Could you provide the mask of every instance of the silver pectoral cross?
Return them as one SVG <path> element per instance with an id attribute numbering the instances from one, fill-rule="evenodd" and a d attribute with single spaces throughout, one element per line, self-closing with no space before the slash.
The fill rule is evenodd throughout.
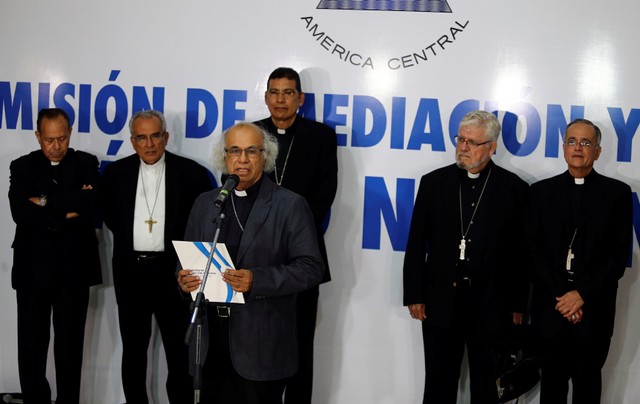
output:
<path id="1" fill-rule="evenodd" d="M 152 229 L 153 225 L 157 223 L 157 221 L 154 221 L 151 215 L 149 218 L 150 219 L 144 222 L 147 223 L 149 227 L 149 233 L 152 233 Z"/>
<path id="2" fill-rule="evenodd" d="M 574 255 L 571 248 L 569 248 L 568 251 L 566 262 L 566 270 L 569 271 L 571 270 L 572 262 L 573 257 L 574 259 Z"/>
<path id="3" fill-rule="evenodd" d="M 460 242 L 459 248 L 460 252 L 459 259 L 464 261 L 465 257 L 466 241 L 463 237 Z"/>

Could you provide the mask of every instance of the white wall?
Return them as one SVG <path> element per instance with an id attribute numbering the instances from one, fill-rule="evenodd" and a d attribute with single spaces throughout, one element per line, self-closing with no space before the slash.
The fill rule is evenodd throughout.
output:
<path id="1" fill-rule="evenodd" d="M 504 134 L 494 161 L 532 182 L 563 171 L 565 166 L 547 133 L 555 119 L 571 120 L 572 107 L 600 125 L 604 133 L 603 151 L 595 169 L 629 183 L 635 192 L 640 191 L 640 143 L 633 137 L 637 132 L 640 59 L 637 55 L 639 5 L 634 2 L 582 0 L 524 2 L 448 0 L 452 13 L 396 11 L 358 11 L 315 9 L 319 1 L 114 1 L 107 2 L 70 0 L 50 2 L 0 0 L 0 167 L 7 167 L 0 179 L 0 194 L 7 195 L 9 161 L 38 147 L 33 134 L 39 94 L 50 88 L 49 104 L 66 104 L 76 113 L 72 146 L 96 154 L 100 160 L 114 160 L 132 153 L 126 128 L 119 130 L 114 122 L 131 117 L 134 87 L 144 87 L 150 98 L 154 87 L 164 91 L 164 107 L 171 133 L 169 149 L 210 167 L 210 146 L 222 129 L 236 119 L 254 120 L 268 115 L 262 99 L 268 74 L 277 66 L 291 66 L 301 71 L 305 92 L 314 94 L 317 119 L 335 124 L 345 144 L 339 148 L 340 184 L 326 238 L 334 281 L 322 286 L 316 345 L 315 403 L 420 403 L 424 378 L 420 329 L 402 306 L 401 276 L 403 252 L 393 248 L 396 239 L 386 226 L 363 225 L 363 211 L 380 193 L 371 187 L 372 178 L 382 178 L 395 213 L 413 202 L 405 198 L 396 203 L 396 189 L 435 168 L 454 161 L 449 126 L 462 102 L 476 99 L 480 108 L 497 111 L 501 121 L 508 112 L 518 115 L 516 130 Z M 85 367 L 82 396 L 87 403 L 123 402 L 119 371 L 121 350 L 110 267 L 104 258 L 104 285 L 93 289 L 85 343 Z M 638 241 L 634 236 L 633 265 L 621 279 L 615 335 L 604 373 L 603 403 L 634 403 L 640 401 L 638 310 Z M 15 293 L 10 287 L 13 229 L 7 198 L 0 199 L 0 271 L 0 305 L 5 308 L 0 315 L 0 391 L 18 391 Z M 164 383 L 166 368 L 161 354 L 150 369 L 151 389 L 158 402 L 166 402 Z M 431 134 L 427 141 L 443 141 L 444 151 L 425 143 L 419 148 L 408 147 L 415 121 L 419 130 Z M 204 138 L 194 138 L 191 128 L 209 122 L 216 127 Z M 217 120 L 211 103 L 187 107 L 206 92 L 217 101 Z M 380 248 L 363 245 L 364 232 L 380 241 Z M 105 257 L 110 256 L 110 234 L 101 234 Z M 118 139 L 125 141 L 116 154 L 107 152 Z M 429 60 L 416 63 L 411 54 L 424 52 Z M 538 403 L 536 389 L 525 398 L 526 403 Z M 33 98 L 18 106 L 16 94 Z M 461 392 L 460 403 L 469 403 L 468 393 Z M 378 133 L 381 140 L 362 147 Z M 524 144 L 518 151 L 511 145 Z"/>

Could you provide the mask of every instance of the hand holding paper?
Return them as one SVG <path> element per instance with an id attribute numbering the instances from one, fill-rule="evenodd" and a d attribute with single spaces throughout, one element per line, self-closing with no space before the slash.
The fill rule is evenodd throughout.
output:
<path id="1" fill-rule="evenodd" d="M 200 276 L 194 275 L 192 270 L 188 269 L 183 269 L 178 272 L 178 282 L 182 290 L 186 292 L 191 292 L 195 291 L 199 288 L 201 284 L 201 280 Z"/>
<path id="2" fill-rule="evenodd" d="M 227 303 L 244 303 L 244 296 L 239 291 L 247 291 L 251 288 L 252 278 L 247 279 L 246 274 L 233 278 L 233 283 L 227 283 L 223 278 L 223 273 L 229 269 L 235 274 L 245 271 L 251 275 L 250 271 L 245 270 L 235 271 L 233 263 L 224 244 L 218 243 L 213 257 L 204 291 L 205 296 L 210 302 Z M 212 246 L 211 242 L 199 242 L 173 241 L 180 263 L 183 268 L 192 272 L 179 272 L 180 287 L 185 291 L 189 291 L 194 299 L 197 295 Z"/>
<path id="3" fill-rule="evenodd" d="M 241 292 L 249 292 L 251 289 L 253 278 L 253 273 L 249 270 L 243 269 L 237 270 L 229 269 L 223 273 L 223 277 L 225 282 L 231 286 L 234 291 Z"/>

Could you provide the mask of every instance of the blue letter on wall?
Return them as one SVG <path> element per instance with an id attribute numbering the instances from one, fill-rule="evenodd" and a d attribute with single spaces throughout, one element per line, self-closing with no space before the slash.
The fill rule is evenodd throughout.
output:
<path id="1" fill-rule="evenodd" d="M 414 201 L 415 180 L 398 178 L 396 185 L 396 214 L 395 214 L 383 177 L 365 177 L 365 190 L 364 201 L 363 240 L 362 247 L 366 249 L 380 249 L 380 244 L 382 224 L 381 219 L 383 219 L 394 251 L 405 251 L 407 238 L 410 224 Z"/>
<path id="2" fill-rule="evenodd" d="M 11 90 L 9 82 L 4 81 L 0 83 L 0 128 L 2 128 L 2 122 L 3 110 L 5 116 L 7 129 L 16 129 L 19 112 L 21 115 L 21 129 L 25 130 L 29 130 L 33 129 L 33 118 L 31 92 L 31 83 L 27 82 L 16 82 L 15 95 L 12 101 Z"/>
<path id="3" fill-rule="evenodd" d="M 216 126 L 218 118 L 218 106 L 215 97 L 206 90 L 194 88 L 189 88 L 187 91 L 187 98 L 185 126 L 185 137 L 188 138 L 200 139 L 209 136 L 214 130 Z M 202 104 L 204 111 L 204 116 L 202 124 L 200 124 L 201 119 L 199 115 L 200 109 L 200 104 Z"/>

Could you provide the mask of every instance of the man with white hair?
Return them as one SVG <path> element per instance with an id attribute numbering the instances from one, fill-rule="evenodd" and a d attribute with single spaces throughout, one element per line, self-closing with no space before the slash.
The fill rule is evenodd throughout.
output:
<path id="1" fill-rule="evenodd" d="M 147 388 L 147 352 L 152 333 L 152 317 L 155 317 L 162 338 L 167 364 L 168 373 L 166 386 L 169 403 L 183 404 L 193 400 L 192 380 L 188 372 L 188 351 L 183 342 L 189 319 L 189 302 L 183 299 L 175 281 L 177 257 L 171 241 L 182 239 L 190 209 L 196 197 L 212 187 L 206 169 L 194 161 L 166 151 L 169 134 L 164 114 L 154 109 L 136 112 L 129 121 L 130 140 L 135 153 L 108 165 L 103 173 L 103 210 L 105 223 L 113 233 L 113 273 L 123 351 L 122 356 L 122 380 L 125 397 L 128 403 L 148 403 Z"/>
<path id="2" fill-rule="evenodd" d="M 281 403 L 286 381 L 298 370 L 298 357 L 296 323 L 296 301 L 298 293 L 318 284 L 322 279 L 325 269 L 319 247 L 311 210 L 303 197 L 273 183 L 266 174 L 274 169 L 278 148 L 277 141 L 264 130 L 251 123 L 238 123 L 224 132 L 221 140 L 214 148 L 214 165 L 225 173 L 238 175 L 239 181 L 236 189 L 229 193 L 224 208 L 226 219 L 221 223 L 219 241 L 224 243 L 237 269 L 225 271 L 223 278 L 234 291 L 243 293 L 245 304 L 209 303 L 208 308 L 208 353 L 202 369 L 203 386 L 201 404 L 218 403 L 268 404 Z M 213 239 L 216 227 L 214 221 L 221 211 L 214 205 L 221 188 L 202 194 L 195 202 L 186 228 L 185 239 L 193 241 L 209 241 Z M 179 271 L 178 282 L 184 292 L 191 292 L 199 288 L 202 280 L 186 268 Z"/>
<path id="3" fill-rule="evenodd" d="M 516 175 L 498 166 L 492 161 L 501 127 L 494 114 L 483 111 L 473 111 L 463 117 L 456 138 L 456 163 L 436 170 L 422 177 L 415 203 L 404 262 L 404 304 L 408 306 L 411 317 L 422 323 L 426 376 L 423 403 L 456 404 L 461 364 L 466 345 L 468 352 L 472 403 L 488 404 L 498 402 L 490 348 L 512 323 L 521 323 L 528 290 L 522 256 L 524 233 L 524 213 L 527 184 Z"/>

